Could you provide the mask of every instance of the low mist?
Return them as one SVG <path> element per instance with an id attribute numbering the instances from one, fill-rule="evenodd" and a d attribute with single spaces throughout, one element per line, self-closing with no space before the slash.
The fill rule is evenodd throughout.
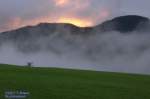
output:
<path id="1" fill-rule="evenodd" d="M 127 33 L 111 32 L 107 32 L 101 33 L 100 32 L 90 35 L 82 36 L 84 35 L 74 35 L 67 33 L 63 35 L 60 33 L 54 33 L 49 36 L 45 37 L 36 38 L 36 39 L 32 38 L 32 42 L 29 40 L 25 42 L 16 42 L 18 43 L 10 42 L 4 43 L 0 48 L 0 61 L 1 63 L 10 64 L 14 64 L 19 65 L 26 66 L 28 62 L 33 62 L 33 66 L 38 67 L 58 67 L 65 68 L 84 69 L 100 71 L 104 71 L 123 72 L 133 73 L 150 74 L 150 63 L 149 58 L 150 60 L 150 33 L 144 32 L 133 32 Z"/>

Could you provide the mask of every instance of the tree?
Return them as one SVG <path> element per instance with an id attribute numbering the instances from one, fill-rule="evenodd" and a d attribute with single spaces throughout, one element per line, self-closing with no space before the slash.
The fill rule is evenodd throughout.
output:
<path id="1" fill-rule="evenodd" d="M 28 62 L 27 65 L 28 67 L 32 67 L 33 63 L 32 62 Z"/>

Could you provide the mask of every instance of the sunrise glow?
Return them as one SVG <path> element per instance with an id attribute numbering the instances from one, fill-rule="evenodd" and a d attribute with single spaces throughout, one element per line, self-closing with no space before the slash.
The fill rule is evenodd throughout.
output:
<path id="1" fill-rule="evenodd" d="M 89 20 L 85 20 L 76 18 L 72 18 L 62 17 L 56 22 L 63 23 L 68 23 L 73 24 L 77 26 L 82 27 L 92 26 L 94 24 Z"/>
<path id="2" fill-rule="evenodd" d="M 9 19 L 9 15 L 7 18 L 8 19 L 0 22 L 3 22 L 3 26 L 0 27 L 0 31 L 3 31 L 10 30 L 25 26 L 32 25 L 36 25 L 40 23 L 68 23 L 73 24 L 79 27 L 83 27 L 94 26 L 97 24 L 99 24 L 109 18 L 110 15 L 111 17 L 111 10 L 109 7 L 105 6 L 100 6 L 94 9 L 91 9 L 92 4 L 93 0 L 54 0 L 45 0 L 41 2 L 38 4 L 44 3 L 42 4 L 46 6 L 45 7 L 35 6 L 38 8 L 34 9 L 33 9 L 32 13 L 30 13 L 30 10 L 32 10 L 27 8 L 28 10 L 24 12 L 26 16 L 22 16 L 21 12 L 19 16 L 19 13 L 15 13 L 18 11 L 14 11 L 14 13 L 18 14 L 18 16 L 14 16 L 12 15 Z M 3 18 L 5 19 L 5 15 Z M 31 15 L 31 18 L 30 16 Z"/>
<path id="3" fill-rule="evenodd" d="M 69 0 L 55 0 L 55 4 L 58 6 L 62 6 L 68 4 Z"/>

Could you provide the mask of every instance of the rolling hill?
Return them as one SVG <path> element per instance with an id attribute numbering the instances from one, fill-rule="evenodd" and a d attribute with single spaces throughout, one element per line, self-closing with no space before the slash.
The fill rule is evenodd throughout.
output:
<path id="1" fill-rule="evenodd" d="M 150 84 L 149 86 L 150 80 L 150 76 L 146 75 L 125 74 L 121 73 L 103 72 L 90 71 L 76 70 L 67 69 L 49 68 L 42 68 L 24 67 L 0 64 L 0 97 L 1 99 L 5 99 L 3 94 L 7 91 L 11 91 L 13 92 L 20 91 L 26 91 L 30 93 L 27 99 L 149 99 L 150 97 Z"/>

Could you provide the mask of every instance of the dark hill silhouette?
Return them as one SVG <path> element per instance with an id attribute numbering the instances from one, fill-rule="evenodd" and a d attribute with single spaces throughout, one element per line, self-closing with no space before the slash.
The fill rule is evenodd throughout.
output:
<path id="1" fill-rule="evenodd" d="M 143 26 L 147 27 L 145 26 L 149 25 L 150 21 L 148 18 L 140 16 L 134 15 L 130 15 L 126 16 L 121 16 L 105 22 L 97 26 L 96 27 L 96 28 L 100 28 L 100 30 L 105 31 L 118 31 L 122 33 L 131 32 L 136 30 L 137 29 L 141 29 L 145 27 Z"/>
<path id="2" fill-rule="evenodd" d="M 121 16 L 105 22 L 99 25 L 92 27 L 83 27 L 85 28 L 78 27 L 74 25 L 65 23 L 41 23 L 35 26 L 28 26 L 20 28 L 15 30 L 4 32 L 0 34 L 0 45 L 1 45 L 7 42 L 10 43 L 12 43 L 16 45 L 16 48 L 20 49 L 26 52 L 31 51 L 40 50 L 41 46 L 45 46 L 49 48 L 49 43 L 53 43 L 53 41 L 60 40 L 58 41 L 62 40 L 62 42 L 64 42 L 72 46 L 77 45 L 76 47 L 78 46 L 76 43 L 81 40 L 87 42 L 89 37 L 91 37 L 91 35 L 99 35 L 103 33 L 108 32 L 113 33 L 110 31 L 116 31 L 122 33 L 128 33 L 134 31 L 145 30 L 150 28 L 149 22 L 150 22 L 148 18 L 140 16 L 133 15 L 129 15 L 127 16 Z M 43 40 L 41 41 L 45 43 L 40 43 L 40 39 L 42 38 Z M 48 39 L 45 40 L 45 37 L 46 38 Z M 39 42 L 39 43 L 37 43 L 35 42 Z"/>
<path id="3" fill-rule="evenodd" d="M 32 36 L 36 37 L 37 36 L 47 36 L 55 32 L 68 33 L 68 32 L 72 34 L 81 34 L 88 35 L 94 32 L 102 32 L 117 31 L 122 33 L 131 32 L 137 30 L 145 29 L 150 27 L 149 22 L 150 24 L 150 20 L 148 18 L 140 16 L 134 15 L 129 15 L 125 16 L 122 16 L 114 18 L 114 19 L 103 22 L 103 23 L 93 27 L 83 27 L 85 28 L 78 27 L 74 25 L 66 23 L 41 23 L 36 26 L 30 26 L 19 28 L 20 29 L 4 32 L 0 34 L 0 38 L 3 38 L 8 39 L 6 38 L 13 39 L 17 39 L 24 38 Z"/>

